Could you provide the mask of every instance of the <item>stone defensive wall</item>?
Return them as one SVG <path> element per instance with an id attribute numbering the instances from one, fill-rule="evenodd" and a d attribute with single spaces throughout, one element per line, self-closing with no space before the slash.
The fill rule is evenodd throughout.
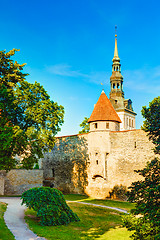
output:
<path id="1" fill-rule="evenodd" d="M 20 195 L 25 191 L 29 189 L 34 187 L 38 187 L 43 186 L 43 170 L 36 169 L 34 170 L 15 169 L 14 169 L 8 172 L 7 172 L 4 170 L 0 170 L 0 195 Z"/>
<path id="2" fill-rule="evenodd" d="M 134 172 L 134 170 L 142 169 L 145 167 L 146 163 L 154 159 L 155 155 L 154 151 L 153 150 L 154 146 L 152 142 L 150 141 L 149 141 L 148 137 L 144 131 L 142 130 L 132 130 L 128 131 L 112 132 L 110 133 L 111 149 L 109 158 L 111 165 L 109 163 L 108 170 L 110 172 L 110 176 L 108 176 L 110 181 L 111 187 L 112 187 L 117 184 L 122 184 L 126 186 L 128 186 L 134 181 L 136 181 L 140 179 L 140 178 L 139 174 Z"/>
<path id="3" fill-rule="evenodd" d="M 154 159 L 155 155 L 156 156 L 153 150 L 154 146 L 152 142 L 148 138 L 147 134 L 142 130 L 130 130 L 128 131 L 119 131 L 109 132 L 109 134 L 96 133 L 96 135 L 93 139 L 99 139 L 100 144 L 96 145 L 90 141 L 90 147 L 89 151 L 91 155 L 90 164 L 88 171 L 88 178 L 89 176 L 88 185 L 85 192 L 90 196 L 97 198 L 104 198 L 108 196 L 112 188 L 116 185 L 121 185 L 128 187 L 132 184 L 130 183 L 143 179 L 140 175 L 133 171 L 145 168 L 146 163 Z"/>

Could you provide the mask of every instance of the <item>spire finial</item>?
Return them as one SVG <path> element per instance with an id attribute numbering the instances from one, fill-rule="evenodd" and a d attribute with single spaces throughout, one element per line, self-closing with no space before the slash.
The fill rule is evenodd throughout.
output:
<path id="1" fill-rule="evenodd" d="M 115 25 L 115 47 L 114 54 L 114 58 L 119 58 L 118 55 L 117 41 L 117 25 Z"/>
<path id="2" fill-rule="evenodd" d="M 115 37 L 117 37 L 117 25 L 115 25 Z"/>

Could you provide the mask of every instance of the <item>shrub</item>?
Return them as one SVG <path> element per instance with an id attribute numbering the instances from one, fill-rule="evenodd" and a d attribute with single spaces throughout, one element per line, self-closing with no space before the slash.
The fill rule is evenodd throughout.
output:
<path id="1" fill-rule="evenodd" d="M 34 169 L 39 169 L 39 164 L 37 162 L 34 167 Z"/>
<path id="2" fill-rule="evenodd" d="M 78 216 L 72 211 L 66 203 L 66 202 L 62 193 L 58 190 L 53 188 L 47 187 L 41 187 L 37 188 L 33 188 L 28 190 L 23 193 L 21 198 L 22 200 L 22 205 L 25 204 L 28 208 L 32 208 L 33 210 L 37 212 L 37 215 L 40 219 L 40 223 L 43 227 L 45 225 L 49 226 L 54 225 L 52 226 L 59 225 L 66 225 L 70 223 L 71 222 L 78 221 L 80 220 Z"/>
<path id="3" fill-rule="evenodd" d="M 110 193 L 109 191 L 110 197 L 110 198 L 114 198 L 122 200 L 127 200 L 127 196 L 126 195 L 127 191 L 127 187 L 122 185 L 118 186 L 120 185 L 115 185 L 111 191 Z"/>

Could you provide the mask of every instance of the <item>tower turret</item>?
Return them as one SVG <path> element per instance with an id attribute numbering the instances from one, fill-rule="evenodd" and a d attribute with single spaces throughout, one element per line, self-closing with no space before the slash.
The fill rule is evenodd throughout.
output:
<path id="1" fill-rule="evenodd" d="M 96 103 L 93 111 L 88 121 L 88 122 L 90 125 L 90 132 L 101 131 L 108 131 L 110 130 L 115 131 L 119 131 L 119 125 L 121 122 L 121 121 L 118 115 L 112 105 L 105 93 L 104 90 L 103 90 L 99 98 L 97 103 Z"/>

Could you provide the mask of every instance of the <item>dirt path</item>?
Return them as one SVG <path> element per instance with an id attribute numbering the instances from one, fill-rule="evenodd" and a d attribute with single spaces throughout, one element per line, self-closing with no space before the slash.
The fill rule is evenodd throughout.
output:
<path id="1" fill-rule="evenodd" d="M 74 202 L 82 204 L 89 205 L 97 207 L 105 208 L 118 211 L 124 213 L 128 214 L 128 212 L 126 210 L 114 207 L 107 206 L 103 205 L 90 203 L 78 201 L 66 201 L 69 202 Z"/>
<path id="2" fill-rule="evenodd" d="M 0 198 L 0 202 L 4 202 L 8 204 L 7 209 L 4 215 L 4 219 L 6 224 L 8 228 L 12 233 L 15 237 L 16 240 L 45 240 L 45 238 L 38 237 L 38 236 L 34 234 L 31 230 L 28 229 L 28 225 L 25 222 L 24 218 L 24 214 L 25 206 L 21 206 L 21 202 L 20 198 L 15 197 L 11 197 L 9 198 Z"/>

